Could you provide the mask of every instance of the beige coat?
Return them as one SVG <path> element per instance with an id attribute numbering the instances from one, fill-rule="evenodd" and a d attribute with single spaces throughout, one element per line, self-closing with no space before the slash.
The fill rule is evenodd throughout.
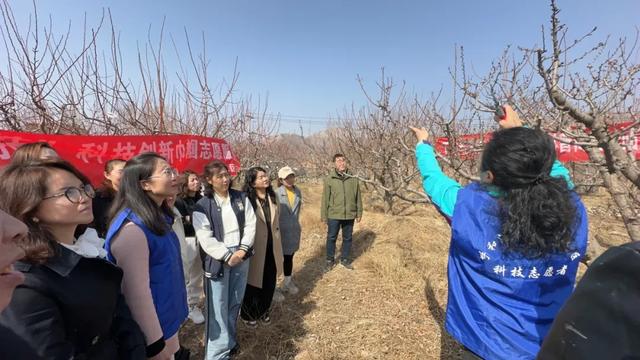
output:
<path id="1" fill-rule="evenodd" d="M 265 215 L 259 204 L 256 209 L 256 233 L 253 247 L 256 254 L 250 258 L 250 267 L 248 277 L 248 284 L 258 288 L 262 288 L 263 272 L 265 263 L 268 235 L 268 231 L 267 224 L 265 220 Z M 277 270 L 277 277 L 283 273 L 283 255 L 281 237 L 279 227 L 279 207 L 277 203 L 273 203 L 268 195 L 267 197 L 270 206 L 271 218 L 271 225 L 273 233 L 273 253 Z"/>

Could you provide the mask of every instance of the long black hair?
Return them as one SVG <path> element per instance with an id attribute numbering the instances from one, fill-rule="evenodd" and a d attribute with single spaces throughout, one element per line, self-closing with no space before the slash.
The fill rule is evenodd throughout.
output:
<path id="1" fill-rule="evenodd" d="M 247 195 L 254 209 L 258 208 L 257 207 L 257 195 L 256 190 L 253 184 L 256 180 L 259 172 L 263 172 L 266 174 L 268 173 L 264 168 L 260 167 L 252 167 L 245 172 L 245 180 L 243 190 Z M 276 195 L 270 183 L 266 190 L 267 195 L 273 203 L 277 204 L 276 199 Z"/>
<path id="2" fill-rule="evenodd" d="M 563 178 L 549 176 L 550 172 L 556 157 L 554 143 L 550 136 L 539 130 L 517 127 L 496 132 L 491 140 L 486 146 L 482 156 L 481 171 L 491 171 L 494 177 L 493 182 L 504 194 L 499 201 L 499 215 L 502 221 L 501 242 L 507 253 L 517 253 L 529 258 L 539 258 L 554 253 L 570 251 L 578 219 L 577 211 L 567 181 Z"/>
<path id="3" fill-rule="evenodd" d="M 173 219 L 173 213 L 164 200 L 160 207 L 148 196 L 146 191 L 142 188 L 141 181 L 148 180 L 153 174 L 156 166 L 159 160 L 167 160 L 155 153 L 143 153 L 132 158 L 126 162 L 120 183 L 120 187 L 110 211 L 110 222 L 114 219 L 117 214 L 124 209 L 128 208 L 132 210 L 152 232 L 158 235 L 163 235 L 172 229 L 166 219 L 167 216 Z"/>

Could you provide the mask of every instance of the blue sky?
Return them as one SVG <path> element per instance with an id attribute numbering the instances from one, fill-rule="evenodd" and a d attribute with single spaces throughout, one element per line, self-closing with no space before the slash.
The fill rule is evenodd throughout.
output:
<path id="1" fill-rule="evenodd" d="M 379 77 L 381 67 L 398 82 L 406 80 L 406 88 L 419 94 L 427 94 L 451 83 L 447 68 L 453 65 L 455 44 L 464 46 L 466 59 L 479 74 L 485 73 L 490 63 L 508 44 L 530 46 L 540 42 L 541 25 L 548 25 L 549 5 L 547 1 L 465 0 L 438 1 L 326 0 L 319 1 L 291 0 L 195 0 L 174 1 L 128 0 L 95 1 L 77 0 L 37 0 L 40 16 L 51 15 L 55 24 L 64 29 L 71 20 L 72 32 L 81 32 L 84 13 L 92 24 L 99 19 L 103 8 L 111 8 L 116 28 L 121 32 L 124 61 L 135 66 L 136 44 L 146 42 L 149 25 L 156 36 L 165 15 L 165 28 L 179 43 L 184 38 L 182 29 L 187 28 L 195 42 L 202 32 L 206 37 L 208 54 L 212 61 L 213 81 L 229 77 L 237 58 L 239 74 L 238 93 L 269 98 L 269 113 L 282 113 L 285 120 L 302 119 L 316 121 L 304 127 L 317 131 L 327 117 L 352 104 L 360 105 L 366 101 L 355 78 L 359 74 L 371 88 Z M 561 18 L 569 27 L 571 36 L 578 36 L 598 25 L 597 39 L 604 39 L 606 35 L 634 37 L 640 14 L 640 0 L 590 0 L 576 1 L 560 0 Z M 17 18 L 23 21 L 31 10 L 31 1 L 10 0 Z M 286 121 L 282 125 L 283 131 L 297 126 Z M 168 58 L 168 71 L 177 65 Z"/>

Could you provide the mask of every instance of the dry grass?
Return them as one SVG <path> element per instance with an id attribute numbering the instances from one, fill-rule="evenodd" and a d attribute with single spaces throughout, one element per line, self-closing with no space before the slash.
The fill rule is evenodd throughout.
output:
<path id="1" fill-rule="evenodd" d="M 373 212 L 365 212 L 362 223 L 355 226 L 352 252 L 355 272 L 338 267 L 323 275 L 325 227 L 319 220 L 320 187 L 316 185 L 303 186 L 305 201 L 301 217 L 303 236 L 301 248 L 294 261 L 294 278 L 301 291 L 295 296 L 290 296 L 282 303 L 273 305 L 271 326 L 250 330 L 239 323 L 239 340 L 243 349 L 238 359 L 453 359 L 459 356 L 460 347 L 443 331 L 444 312 L 447 293 L 446 266 L 450 233 L 449 226 L 432 207 L 417 207 L 404 216 L 390 216 Z M 584 199 L 590 215 L 592 235 L 597 234 L 607 247 L 628 241 L 624 228 L 612 209 L 608 195 L 596 195 Z M 192 358 L 201 359 L 203 355 L 203 325 L 195 326 L 189 322 L 181 329 L 181 342 L 192 349 Z"/>

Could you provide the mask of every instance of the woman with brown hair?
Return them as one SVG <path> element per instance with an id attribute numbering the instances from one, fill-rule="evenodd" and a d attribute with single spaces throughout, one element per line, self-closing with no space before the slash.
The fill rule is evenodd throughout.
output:
<path id="1" fill-rule="evenodd" d="M 36 142 L 24 144 L 17 148 L 11 159 L 11 164 L 23 164 L 31 161 L 46 160 L 56 160 L 60 159 L 60 157 L 53 147 L 46 142 Z"/>
<path id="2" fill-rule="evenodd" d="M 100 238 L 105 238 L 108 229 L 109 211 L 119 187 L 122 174 L 126 161 L 122 159 L 111 159 L 105 164 L 104 171 L 104 177 L 101 188 L 96 191 L 96 196 L 93 202 L 93 210 L 94 220 L 92 225 L 96 230 Z"/>
<path id="3" fill-rule="evenodd" d="M 189 308 L 189 318 L 196 324 L 201 324 L 205 322 L 204 316 L 198 305 L 203 295 L 203 276 L 202 263 L 196 239 L 192 218 L 197 202 L 202 198 L 199 192 L 201 183 L 198 175 L 194 171 L 186 170 L 181 174 L 180 187 L 180 191 L 178 195 L 175 199 L 175 208 L 179 211 L 179 215 L 184 229 L 184 236 L 179 238 L 180 242 L 182 263 L 186 283 L 187 297 Z"/>
<path id="4" fill-rule="evenodd" d="M 136 323 L 132 319 L 120 293 L 123 271 L 104 259 L 106 252 L 98 238 L 82 237 L 75 239 L 74 232 L 79 225 L 88 224 L 92 219 L 92 199 L 95 194 L 87 178 L 67 162 L 58 160 L 21 165 L 13 164 L 6 168 L 0 177 L 0 208 L 26 224 L 30 232 L 23 243 L 25 257 L 14 266 L 26 275 L 24 283 L 16 289 L 11 302 L 0 317 L 0 325 L 11 329 L 41 357 L 61 359 L 80 358 L 103 359 L 144 358 L 144 341 Z M 0 339 L 0 348 L 7 349 L 17 346 L 15 342 L 5 343 L 5 339 Z"/>

